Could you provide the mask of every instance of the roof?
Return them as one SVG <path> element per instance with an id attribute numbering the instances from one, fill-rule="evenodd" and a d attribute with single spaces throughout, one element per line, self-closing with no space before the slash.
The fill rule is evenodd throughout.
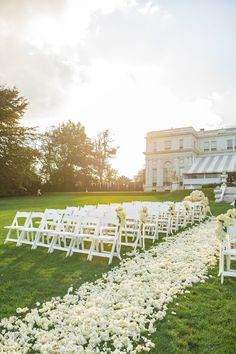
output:
<path id="1" fill-rule="evenodd" d="M 177 128 L 173 128 L 164 130 L 153 131 L 147 132 L 146 138 L 159 137 L 159 136 L 163 137 L 180 135 L 191 134 L 197 137 L 202 138 L 213 136 L 224 136 L 233 135 L 233 137 L 236 133 L 236 127 L 224 128 L 215 129 L 211 130 L 200 129 L 199 131 L 195 130 L 192 126 L 188 126 L 188 127 Z"/>
<path id="2" fill-rule="evenodd" d="M 219 155 L 197 158 L 193 164 L 185 174 L 212 173 L 232 172 L 236 172 L 236 154 L 231 154 L 233 155 Z"/>

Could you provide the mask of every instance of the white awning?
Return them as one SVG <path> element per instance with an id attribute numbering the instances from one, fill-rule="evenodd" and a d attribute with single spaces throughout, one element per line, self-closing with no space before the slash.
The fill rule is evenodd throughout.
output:
<path id="1" fill-rule="evenodd" d="M 213 173 L 232 172 L 236 172 L 236 154 L 232 155 L 220 155 L 197 158 L 193 164 L 185 174 L 194 174 Z"/>

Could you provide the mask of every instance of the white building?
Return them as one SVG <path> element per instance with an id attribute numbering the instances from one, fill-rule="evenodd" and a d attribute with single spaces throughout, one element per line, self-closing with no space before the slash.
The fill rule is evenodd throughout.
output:
<path id="1" fill-rule="evenodd" d="M 152 132 L 147 133 L 146 140 L 146 150 L 145 154 L 146 160 L 146 166 L 145 191 L 160 191 L 168 189 L 182 188 L 192 188 L 199 187 L 204 184 L 217 184 L 221 182 L 220 176 L 223 172 L 227 172 L 231 181 L 236 180 L 236 128 L 232 128 L 213 130 L 203 130 L 197 131 L 192 127 L 179 128 Z"/>

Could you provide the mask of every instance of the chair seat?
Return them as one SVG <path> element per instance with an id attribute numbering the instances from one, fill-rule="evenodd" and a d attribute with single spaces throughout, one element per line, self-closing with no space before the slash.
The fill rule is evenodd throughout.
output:
<path id="1" fill-rule="evenodd" d="M 112 241 L 114 240 L 114 236 L 99 235 L 98 236 L 94 236 L 93 239 L 97 241 Z"/>
<path id="2" fill-rule="evenodd" d="M 230 250 L 225 250 L 224 249 L 223 254 L 228 255 L 236 256 L 236 249 L 228 249 Z"/>
<path id="3" fill-rule="evenodd" d="M 5 229 L 17 230 L 21 230 L 25 228 L 24 226 L 4 226 Z"/>
<path id="4" fill-rule="evenodd" d="M 145 223 L 144 226 L 147 227 L 156 227 L 156 223 Z"/>

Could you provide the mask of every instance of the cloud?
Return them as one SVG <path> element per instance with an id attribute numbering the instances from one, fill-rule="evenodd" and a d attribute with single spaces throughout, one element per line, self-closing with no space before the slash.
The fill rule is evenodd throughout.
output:
<path id="1" fill-rule="evenodd" d="M 0 82 L 11 86 L 15 85 L 31 102 L 24 123 L 46 126 L 70 119 L 82 122 L 91 136 L 95 136 L 98 131 L 107 128 L 113 133 L 116 144 L 121 146 L 114 165 L 121 173 L 131 176 L 141 167 L 144 161 L 142 154 L 145 148 L 145 137 L 147 131 L 187 125 L 210 128 L 234 124 L 236 91 L 236 49 L 234 44 L 236 16 L 235 5 L 230 1 L 199 1 L 190 3 L 186 0 L 100 0 L 0 0 L 0 66 L 5 69 L 0 71 Z"/>

